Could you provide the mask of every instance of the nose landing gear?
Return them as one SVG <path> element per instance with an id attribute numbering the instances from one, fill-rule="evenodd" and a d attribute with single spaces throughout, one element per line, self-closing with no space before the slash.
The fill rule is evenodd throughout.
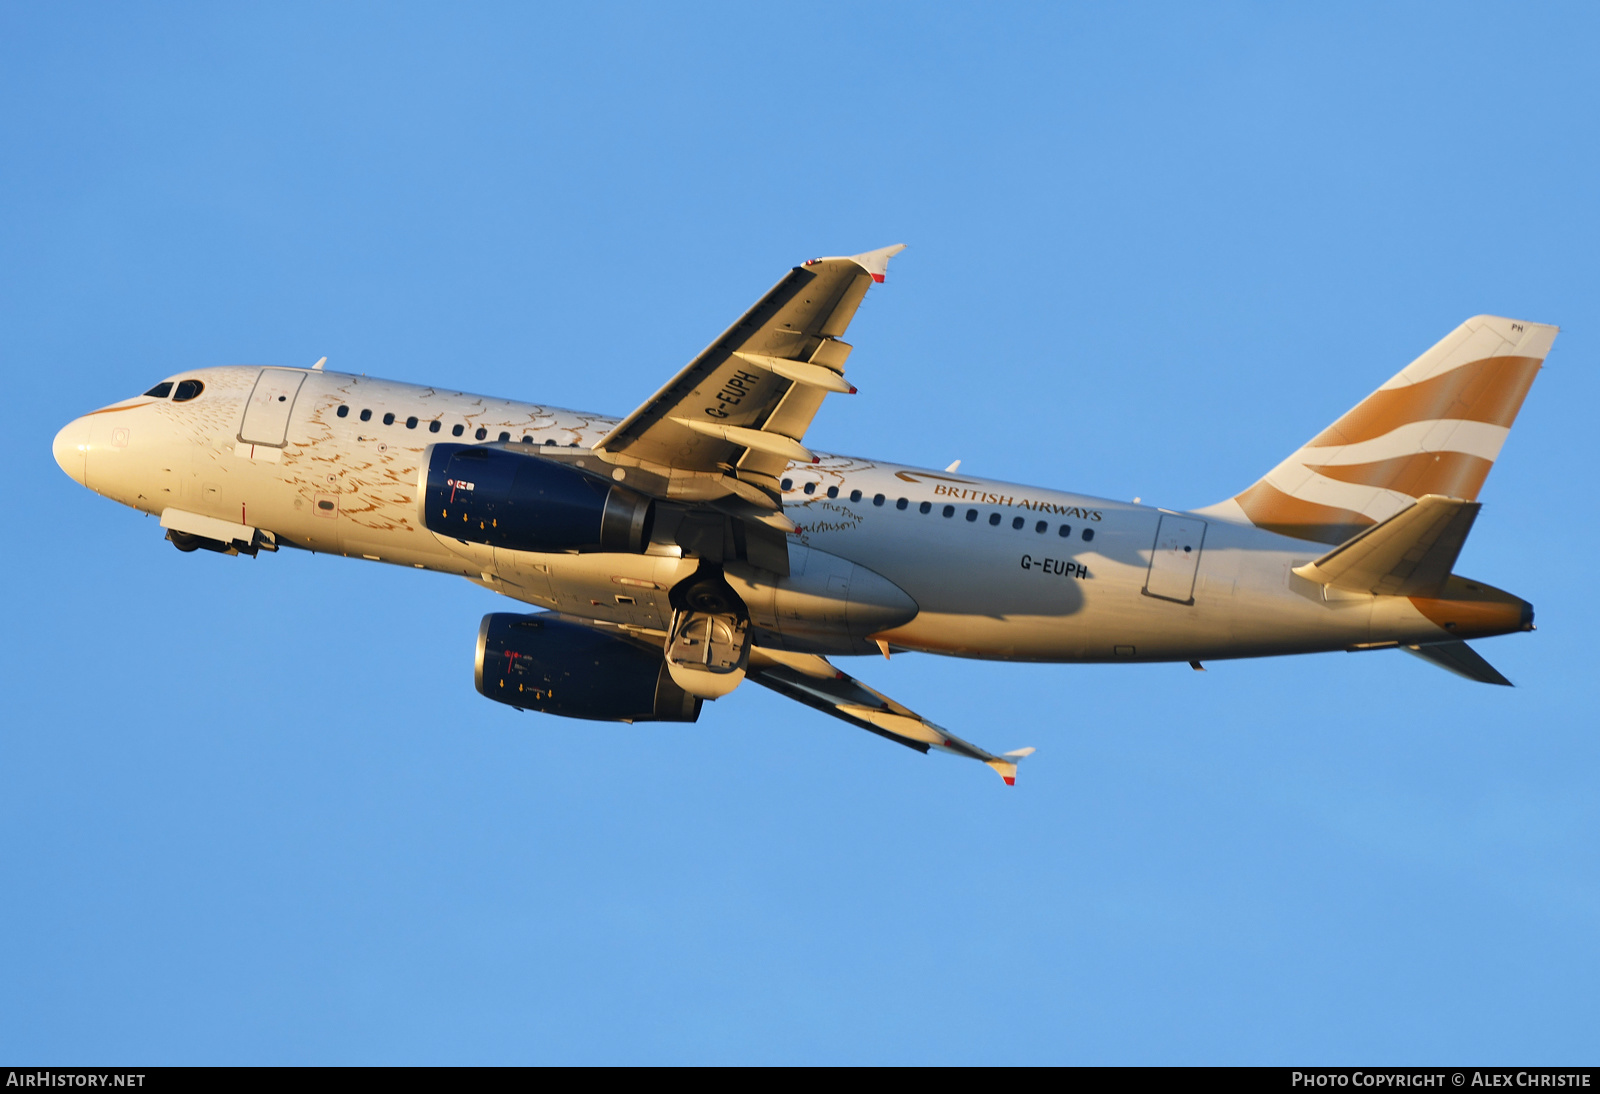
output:
<path id="1" fill-rule="evenodd" d="M 227 543 L 172 529 L 168 529 L 166 537 L 179 551 L 187 553 L 200 549 L 231 555 L 247 554 L 254 557 L 259 549 L 256 545 L 242 545 L 238 543 Z"/>
<path id="2" fill-rule="evenodd" d="M 233 556 L 246 555 L 255 558 L 260 550 L 274 552 L 278 550 L 278 545 L 269 533 L 253 530 L 250 540 L 236 539 L 224 541 L 168 527 L 165 538 L 181 552 L 189 553 L 200 549 Z"/>

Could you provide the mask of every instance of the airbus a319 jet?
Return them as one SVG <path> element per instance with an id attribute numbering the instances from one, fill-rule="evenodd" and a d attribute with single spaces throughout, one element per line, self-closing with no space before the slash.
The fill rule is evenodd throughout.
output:
<path id="1" fill-rule="evenodd" d="M 183 372 L 68 424 L 54 440 L 54 456 L 68 476 L 101 495 L 156 516 L 178 550 L 250 555 L 291 547 L 459 575 L 538 610 L 484 616 L 476 641 L 476 686 L 483 696 L 520 709 L 594 720 L 690 722 L 748 680 L 904 746 L 978 759 L 1013 784 L 1018 761 L 1034 749 L 991 754 L 841 671 L 828 658 L 912 651 L 970 658 L 1042 662 L 1189 662 L 1323 651 L 1400 648 L 1477 682 L 1509 683 L 1464 641 L 1532 629 L 1531 604 L 1452 569 L 1480 508 L 1476 499 L 1558 329 L 1487 315 L 1469 319 L 1241 493 L 1199 510 L 1179 511 L 905 465 L 811 451 L 803 437 L 829 393 L 848 394 L 846 330 L 869 288 L 882 281 L 897 246 L 798 265 L 664 386 L 623 419 L 335 372 L 323 367 L 213 367 Z"/>

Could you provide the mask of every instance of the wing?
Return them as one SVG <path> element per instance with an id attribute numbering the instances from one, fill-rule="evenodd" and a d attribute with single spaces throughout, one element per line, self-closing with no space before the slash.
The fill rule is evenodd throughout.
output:
<path id="1" fill-rule="evenodd" d="M 769 508 L 776 507 L 776 478 L 791 461 L 815 461 L 800 441 L 828 391 L 854 392 L 841 374 L 851 347 L 840 340 L 871 283 L 883 280 L 889 258 L 904 248 L 897 245 L 851 257 L 814 259 L 794 269 L 682 371 L 594 446 L 601 453 L 679 472 L 704 473 L 747 485 L 744 490 L 729 482 L 727 491 Z"/>
<path id="2" fill-rule="evenodd" d="M 839 670 L 821 656 L 757 648 L 752 650 L 748 678 L 778 693 L 925 754 L 930 748 L 981 761 L 999 773 L 1007 785 L 1014 785 L 1017 762 L 1036 751 L 1032 746 L 996 756 L 963 740 Z"/>

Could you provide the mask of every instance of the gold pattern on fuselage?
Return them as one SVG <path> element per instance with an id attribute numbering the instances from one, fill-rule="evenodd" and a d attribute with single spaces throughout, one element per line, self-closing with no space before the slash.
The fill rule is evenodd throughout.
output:
<path id="1" fill-rule="evenodd" d="M 998 757 L 966 742 L 833 668 L 824 658 L 911 650 L 965 657 L 1048 662 L 1197 661 L 1345 649 L 1404 648 L 1473 679 L 1506 682 L 1461 640 L 1531 628 L 1532 607 L 1512 595 L 1449 573 L 1478 509 L 1473 503 L 1555 335 L 1555 328 L 1485 316 L 1470 320 L 1247 490 L 1208 508 L 1183 512 L 827 453 L 787 467 L 775 453 L 798 443 L 824 392 L 845 393 L 843 327 L 897 248 L 800 267 L 648 403 L 623 419 L 314 369 L 221 366 L 177 375 L 204 385 L 189 401 L 143 396 L 84 414 L 58 433 L 54 455 L 71 478 L 116 501 L 158 516 L 178 547 L 250 551 L 288 546 L 456 574 L 553 615 L 486 618 L 479 637 L 479 690 L 561 704 L 574 689 L 537 676 L 537 658 L 509 646 L 540 632 L 604 644 L 641 674 L 662 663 L 654 710 L 590 716 L 693 718 L 701 703 L 749 679 L 893 740 L 980 759 L 1011 781 L 1024 750 Z M 534 549 L 511 535 L 518 522 L 566 519 L 592 495 L 596 521 L 633 520 L 629 549 Z M 450 490 L 464 525 L 431 526 L 425 502 L 441 460 L 484 460 L 471 493 Z M 734 415 L 754 398 L 777 409 L 710 438 L 681 424 L 683 400 Z M 721 652 L 704 667 L 678 663 L 672 650 L 700 651 L 700 615 Z M 515 666 L 515 688 L 487 685 L 497 666 Z M 1340 560 L 1345 551 L 1365 552 L 1361 568 Z M 806 357 L 773 356 L 785 345 Z"/>

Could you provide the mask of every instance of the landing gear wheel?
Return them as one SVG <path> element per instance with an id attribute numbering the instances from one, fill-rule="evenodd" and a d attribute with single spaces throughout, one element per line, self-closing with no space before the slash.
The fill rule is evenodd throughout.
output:
<path id="1" fill-rule="evenodd" d="M 721 573 L 720 567 L 703 568 L 671 590 L 669 600 L 675 609 L 710 615 L 732 615 L 746 619 L 748 612 L 743 601 Z"/>
<path id="2" fill-rule="evenodd" d="M 743 604 L 728 584 L 718 576 L 715 580 L 698 581 L 683 592 L 686 605 L 695 611 L 707 614 L 730 614 Z"/>

